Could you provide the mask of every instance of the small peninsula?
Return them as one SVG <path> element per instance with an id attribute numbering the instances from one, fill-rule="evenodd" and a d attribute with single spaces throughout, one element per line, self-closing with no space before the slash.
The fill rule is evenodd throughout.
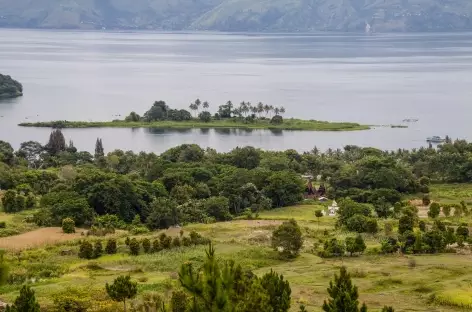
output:
<path id="1" fill-rule="evenodd" d="M 163 101 L 156 101 L 148 111 L 142 116 L 132 111 L 124 120 L 102 121 L 58 121 L 22 123 L 18 126 L 29 127 L 74 128 L 94 128 L 105 127 L 128 128 L 161 128 L 172 129 L 195 128 L 226 128 L 259 129 L 298 130 L 317 131 L 342 131 L 369 130 L 369 126 L 356 123 L 344 122 L 332 122 L 312 120 L 304 120 L 291 118 L 285 119 L 281 116 L 285 113 L 285 107 L 274 107 L 260 102 L 254 105 L 249 102 L 241 102 L 237 107 L 230 101 L 218 107 L 218 111 L 212 115 L 209 111 L 209 103 L 198 99 L 189 105 L 190 111 L 182 109 L 172 109 Z"/>
<path id="2" fill-rule="evenodd" d="M 4 99 L 15 98 L 23 95 L 23 88 L 22 84 L 12 78 L 10 77 L 12 76 L 0 74 L 0 99 Z"/>

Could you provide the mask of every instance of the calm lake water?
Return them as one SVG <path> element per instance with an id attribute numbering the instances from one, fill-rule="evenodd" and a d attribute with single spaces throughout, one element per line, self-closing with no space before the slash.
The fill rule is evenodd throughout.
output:
<path id="1" fill-rule="evenodd" d="M 322 149 L 343 147 L 348 144 L 379 147 L 383 149 L 412 148 L 426 145 L 424 139 L 432 134 L 472 140 L 472 33 L 377 35 L 372 36 L 344 34 L 305 34 L 288 35 L 200 33 L 94 32 L 10 30 L 0 29 L 0 72 L 11 75 L 24 84 L 25 94 L 22 98 L 0 102 L 0 140 L 9 141 L 17 148 L 21 142 L 29 140 L 47 141 L 49 129 L 22 128 L 15 126 L 22 121 L 73 120 L 107 120 L 122 118 L 132 110 L 141 114 L 149 108 L 154 100 L 165 100 L 171 107 L 186 108 L 197 97 L 209 101 L 213 111 L 227 100 L 261 102 L 287 108 L 286 117 L 339 121 L 352 121 L 370 124 L 400 124 L 404 118 L 419 118 L 407 129 L 378 128 L 368 131 L 347 132 L 245 131 L 200 130 L 170 131 L 147 129 L 68 129 L 63 132 L 80 149 L 92 151 L 96 137 L 102 137 L 107 152 L 114 149 L 161 152 L 178 144 L 193 143 L 226 151 L 238 146 L 250 145 L 272 150 L 293 148 L 300 151 L 311 150 L 315 145 Z"/>

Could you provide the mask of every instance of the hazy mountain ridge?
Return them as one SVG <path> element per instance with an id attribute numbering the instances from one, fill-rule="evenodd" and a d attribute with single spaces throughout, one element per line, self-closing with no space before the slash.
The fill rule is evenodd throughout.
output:
<path id="1" fill-rule="evenodd" d="M 472 29 L 472 2 L 468 0 L 0 0 L 0 27 L 40 28 L 119 29 L 205 30 L 230 31 L 307 31 L 322 30 L 345 31 L 364 31 L 367 23 L 376 31 L 431 31 L 468 30 Z"/>

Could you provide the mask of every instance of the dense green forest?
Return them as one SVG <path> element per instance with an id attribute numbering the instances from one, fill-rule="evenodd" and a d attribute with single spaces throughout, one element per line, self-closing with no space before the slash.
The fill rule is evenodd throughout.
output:
<path id="1" fill-rule="evenodd" d="M 21 84 L 17 81 L 13 79 L 9 76 L 0 74 L 0 99 L 13 98 L 18 97 L 23 95 L 23 88 Z"/>
<path id="2" fill-rule="evenodd" d="M 0 261 L 0 295 L 11 299 L 10 311 L 40 311 L 35 295 L 41 295 L 41 305 L 48 311 L 137 311 L 318 311 L 365 311 L 372 306 L 383 312 L 394 312 L 390 298 L 363 303 L 348 271 L 354 272 L 356 278 L 372 276 L 373 287 L 381 287 L 404 282 L 351 268 L 354 263 L 366 266 L 365 261 L 379 261 L 380 270 L 388 263 L 393 263 L 389 270 L 399 270 L 396 258 L 381 259 L 392 254 L 440 256 L 446 252 L 460 253 L 471 242 L 469 231 L 470 202 L 456 200 L 462 197 L 458 192 L 448 202 L 436 199 L 437 183 L 464 183 L 472 181 L 472 143 L 449 140 L 435 148 L 389 151 L 353 146 L 322 152 L 317 149 L 302 153 L 292 150 L 274 152 L 239 146 L 226 154 L 192 145 L 179 145 L 161 154 L 115 150 L 105 153 L 106 143 L 99 138 L 95 141 L 95 154 L 77 150 L 72 141 L 67 143 L 60 129 L 54 129 L 46 145 L 31 141 L 22 143 L 16 152 L 8 142 L 0 141 L 0 195 L 4 214 L 23 217 L 21 222 L 45 229 L 62 228 L 63 233 L 79 239 L 47 247 L 9 247 Z M 253 269 L 276 266 L 283 271 L 285 264 L 306 268 L 308 262 L 312 266 L 339 271 L 326 290 L 307 301 L 302 299 L 300 280 L 287 278 L 274 271 L 253 273 Z M 428 288 L 423 292 L 433 292 L 427 304 L 410 294 L 405 304 L 469 307 L 467 300 L 437 288 Z M 326 217 L 327 206 L 312 199 L 304 200 L 309 192 L 306 176 L 311 176 L 313 184 L 340 203 L 335 218 Z M 1 236 L 11 236 L 15 218 L 0 222 Z M 462 260 L 441 258 L 446 268 L 462 271 Z M 54 283 L 68 283 L 68 278 L 81 283 L 58 292 Z M 268 222 L 270 234 L 237 240 L 248 232 L 259 233 L 268 229 L 264 222 Z M 407 274 L 421 278 L 436 273 L 419 268 Z M 155 276 L 162 276 L 162 270 L 176 276 L 170 280 L 147 282 Z M 408 268 L 415 268 L 417 259 L 408 258 Z M 39 278 L 40 282 L 33 282 L 36 291 L 23 284 Z M 216 256 L 214 245 L 224 254 L 224 261 Z M 336 258 L 351 266 L 348 270 L 338 264 Z M 410 199 L 419 198 L 421 211 Z M 316 277 L 325 281 L 332 273 Z M 83 236 L 73 236 L 80 227 Z M 120 273 L 124 264 L 129 275 Z M 467 293 L 462 284 L 458 294 Z"/>

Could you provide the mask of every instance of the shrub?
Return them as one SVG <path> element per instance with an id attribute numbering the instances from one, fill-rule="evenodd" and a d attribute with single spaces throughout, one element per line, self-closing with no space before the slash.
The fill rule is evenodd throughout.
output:
<path id="1" fill-rule="evenodd" d="M 381 251 L 384 253 L 393 253 L 397 251 L 398 251 L 399 247 L 397 240 L 394 238 L 390 237 L 381 241 Z"/>
<path id="2" fill-rule="evenodd" d="M 378 224 L 376 219 L 359 214 L 357 214 L 347 219 L 346 224 L 346 228 L 350 231 L 352 231 L 360 233 L 377 233 L 378 231 Z"/>
<path id="3" fill-rule="evenodd" d="M 161 247 L 164 249 L 170 249 L 172 246 L 172 238 L 169 236 L 167 236 L 163 238 L 164 239 L 160 241 Z"/>
<path id="4" fill-rule="evenodd" d="M 186 247 L 190 246 L 192 243 L 191 239 L 188 237 L 183 237 L 182 240 L 182 245 Z"/>
<path id="5" fill-rule="evenodd" d="M 109 239 L 107 242 L 106 246 L 106 250 L 105 248 L 107 254 L 116 254 L 117 252 L 117 243 L 115 239 Z"/>
<path id="6" fill-rule="evenodd" d="M 130 254 L 135 256 L 138 255 L 139 255 L 140 249 L 140 245 L 136 238 L 132 238 L 134 239 L 131 239 L 129 244 Z"/>
<path id="7" fill-rule="evenodd" d="M 100 257 L 103 253 L 103 246 L 101 241 L 99 240 L 95 242 L 94 247 L 93 253 L 93 257 L 96 258 Z"/>
<path id="8" fill-rule="evenodd" d="M 131 234 L 136 235 L 146 234 L 150 232 L 148 228 L 144 226 L 132 226 L 130 230 Z"/>
<path id="9" fill-rule="evenodd" d="M 319 254 L 320 257 L 328 258 L 329 257 L 334 257 L 343 256 L 345 252 L 345 246 L 344 242 L 335 238 L 331 238 L 333 239 L 327 240 L 324 243 L 323 249 Z"/>
<path id="10" fill-rule="evenodd" d="M 144 238 L 142 242 L 143 249 L 145 253 L 149 253 L 151 250 L 151 243 L 149 239 L 148 238 Z"/>
<path id="11" fill-rule="evenodd" d="M 158 252 L 162 250 L 162 248 L 159 240 L 157 239 L 156 238 L 153 242 L 152 247 L 152 251 L 154 252 Z"/>
<path id="12" fill-rule="evenodd" d="M 443 214 L 447 217 L 449 217 L 451 212 L 451 206 L 446 204 L 445 205 L 444 204 L 442 208 Z"/>
<path id="13" fill-rule="evenodd" d="M 1 221 L 0 224 L 0 228 L 6 228 L 6 222 L 5 221 Z"/>
<path id="14" fill-rule="evenodd" d="M 431 218 L 437 218 L 439 216 L 441 207 L 440 207 L 439 203 L 435 202 L 433 202 L 430 206 L 429 208 L 428 215 Z"/>
<path id="15" fill-rule="evenodd" d="M 130 237 L 126 237 L 125 240 L 125 245 L 128 246 L 130 245 L 130 241 L 131 241 Z"/>
<path id="16" fill-rule="evenodd" d="M 467 224 L 461 224 L 456 230 L 456 234 L 457 236 L 461 236 L 464 240 L 468 238 L 469 234 L 469 230 L 467 226 Z"/>
<path id="17" fill-rule="evenodd" d="M 418 224 L 419 226 L 420 231 L 425 232 L 426 230 L 426 223 L 422 220 L 418 222 L 420 223 Z"/>
<path id="18" fill-rule="evenodd" d="M 62 229 L 64 233 L 75 233 L 75 224 L 74 220 L 70 218 L 67 218 L 62 220 Z"/>
<path id="19" fill-rule="evenodd" d="M 174 239 L 172 241 L 172 247 L 180 247 L 181 245 L 181 241 L 179 237 L 174 237 Z"/>
<path id="20" fill-rule="evenodd" d="M 82 240 L 80 244 L 79 251 L 79 258 L 88 259 L 93 259 L 94 255 L 94 252 L 92 244 L 88 241 L 86 240 Z"/>
<path id="21" fill-rule="evenodd" d="M 424 194 L 422 198 L 422 202 L 424 206 L 429 206 L 431 202 L 429 194 Z"/>
<path id="22" fill-rule="evenodd" d="M 276 124 L 276 125 L 284 123 L 283 122 L 283 117 L 279 115 L 275 115 L 277 116 L 273 116 L 270 122 L 272 124 Z"/>
<path id="23" fill-rule="evenodd" d="M 188 297 L 184 291 L 174 291 L 172 294 L 171 300 L 171 304 L 172 312 L 186 312 L 187 310 L 188 301 Z"/>

